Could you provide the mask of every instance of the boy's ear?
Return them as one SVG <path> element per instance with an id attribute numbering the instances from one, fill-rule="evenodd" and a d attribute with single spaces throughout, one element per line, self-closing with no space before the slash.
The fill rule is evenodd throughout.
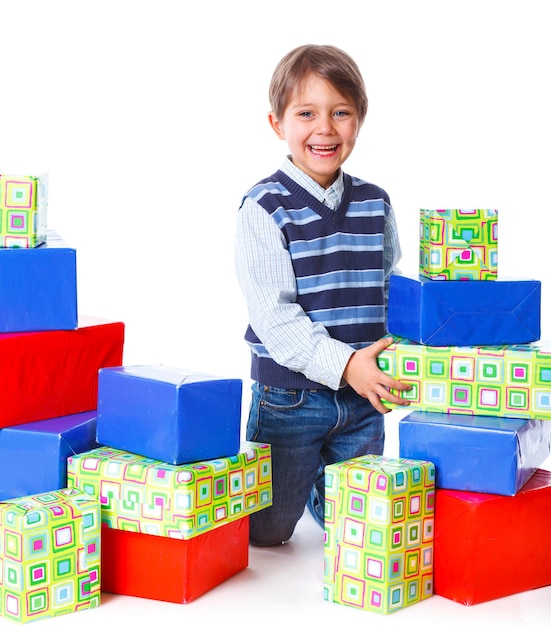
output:
<path id="1" fill-rule="evenodd" d="M 270 125 L 276 134 L 280 139 L 285 140 L 285 135 L 283 127 L 279 119 L 278 119 L 273 111 L 269 111 L 268 118 Z"/>

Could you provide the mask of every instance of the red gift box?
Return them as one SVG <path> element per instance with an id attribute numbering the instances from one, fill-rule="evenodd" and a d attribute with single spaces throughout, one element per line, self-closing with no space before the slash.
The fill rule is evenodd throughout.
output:
<path id="1" fill-rule="evenodd" d="M 483 494 L 457 490 L 437 489 L 435 513 L 434 562 L 434 590 L 436 594 L 466 605 L 471 605 L 546 586 L 551 584 L 551 535 L 548 522 L 551 518 L 551 473 L 540 468 L 515 496 Z"/>
<path id="2" fill-rule="evenodd" d="M 122 365 L 123 356 L 124 326 L 123 322 L 108 322 L 94 318 L 81 318 L 78 329 L 13 333 L 0 333 L 0 428 L 89 411 L 97 409 L 98 381 L 98 370 L 103 367 Z"/>
<path id="3" fill-rule="evenodd" d="M 249 515 L 186 540 L 121 530 L 102 526 L 102 555 L 101 588 L 104 592 L 178 603 L 188 603 L 225 581 L 248 566 Z"/>

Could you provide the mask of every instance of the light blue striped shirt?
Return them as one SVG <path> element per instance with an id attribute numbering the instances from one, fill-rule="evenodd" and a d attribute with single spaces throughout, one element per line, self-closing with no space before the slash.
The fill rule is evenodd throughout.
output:
<path id="1" fill-rule="evenodd" d="M 274 220 L 255 200 L 247 197 L 238 215 L 235 236 L 235 261 L 237 278 L 247 304 L 250 325 L 273 359 L 279 364 L 304 375 L 311 380 L 336 390 L 341 386 L 343 372 L 354 349 L 347 344 L 332 338 L 322 323 L 312 321 L 296 301 L 296 280 L 291 261 L 282 232 Z M 298 168 L 287 157 L 280 169 L 313 196 L 333 210 L 338 207 L 344 190 L 343 172 L 329 188 L 325 189 Z M 391 207 L 385 223 L 384 248 L 385 296 L 388 297 L 388 281 L 401 256 L 401 252 L 394 213 Z"/>

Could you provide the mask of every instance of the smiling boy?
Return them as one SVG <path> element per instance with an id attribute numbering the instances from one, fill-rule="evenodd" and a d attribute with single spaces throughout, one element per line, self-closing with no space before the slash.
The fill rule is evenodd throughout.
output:
<path id="1" fill-rule="evenodd" d="M 269 122 L 278 137 L 287 143 L 289 154 L 280 169 L 251 188 L 245 196 L 238 214 L 235 242 L 236 272 L 248 306 L 249 322 L 245 337 L 251 350 L 252 395 L 246 439 L 272 444 L 273 506 L 250 516 L 250 542 L 258 546 L 278 545 L 290 539 L 306 505 L 320 526 L 324 523 L 324 465 L 367 454 L 382 454 L 384 446 L 384 413 L 389 412 L 380 399 L 404 406 L 408 402 L 389 391 L 410 388 L 380 371 L 376 356 L 391 343 L 385 335 L 388 282 L 401 254 L 394 214 L 387 193 L 381 188 L 345 173 L 340 169 L 353 150 L 368 108 L 364 84 L 357 65 L 345 52 L 333 46 L 305 45 L 290 51 L 277 66 L 271 80 Z"/>

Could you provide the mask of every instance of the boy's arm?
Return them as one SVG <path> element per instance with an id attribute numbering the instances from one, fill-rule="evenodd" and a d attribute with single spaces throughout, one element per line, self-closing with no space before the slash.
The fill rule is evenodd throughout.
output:
<path id="1" fill-rule="evenodd" d="M 400 273 L 397 265 L 400 260 L 402 255 L 395 215 L 391 204 L 389 202 L 386 206 L 384 238 L 384 268 L 385 286 L 384 290 L 385 296 L 385 320 L 388 307 L 388 300 L 390 276 L 394 273 Z"/>
<path id="2" fill-rule="evenodd" d="M 296 303 L 296 281 L 290 257 L 281 231 L 264 209 L 248 197 L 238 214 L 235 241 L 235 254 L 237 277 L 247 303 L 250 325 L 277 363 L 294 371 L 301 372 L 309 379 L 337 390 L 342 383 L 342 373 L 354 350 L 345 343 L 332 339 L 322 324 L 312 322 L 300 305 Z"/>

